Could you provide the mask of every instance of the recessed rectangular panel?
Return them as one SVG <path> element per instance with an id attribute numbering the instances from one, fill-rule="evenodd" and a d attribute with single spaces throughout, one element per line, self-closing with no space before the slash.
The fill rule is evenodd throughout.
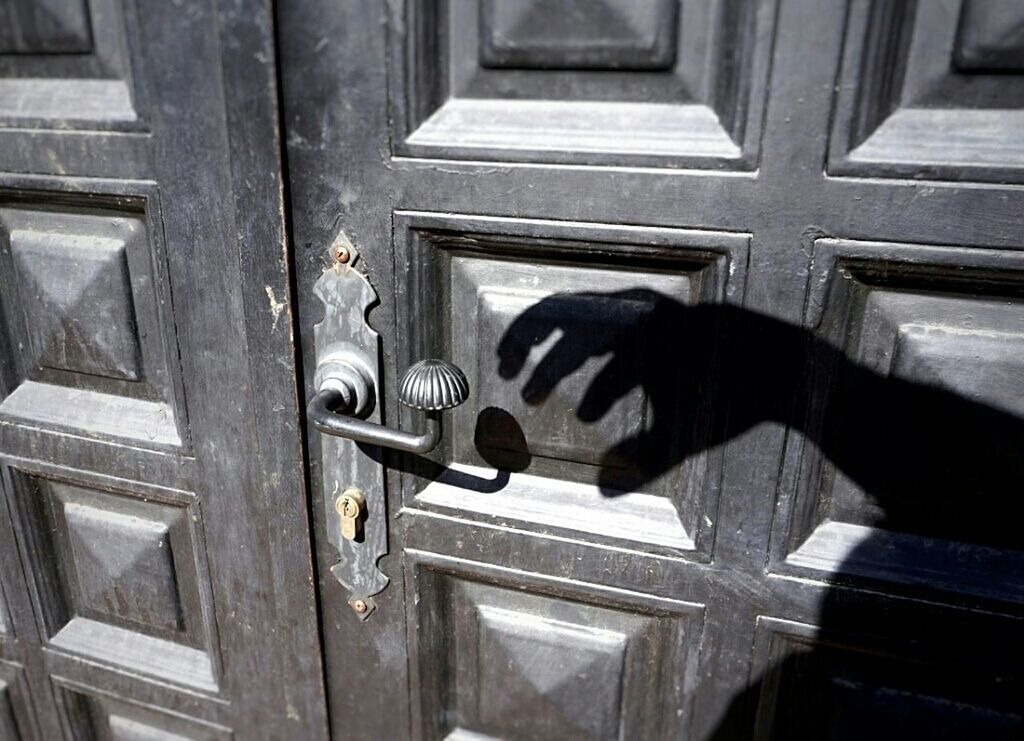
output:
<path id="1" fill-rule="evenodd" d="M 1017 0 L 932 0 L 927 3 L 894 3 L 883 0 L 859 0 L 851 4 L 830 147 L 829 170 L 836 173 L 1009 182 L 1020 182 L 1024 176 L 1024 144 L 1018 133 L 1024 128 L 1024 10 Z"/>
<path id="2" fill-rule="evenodd" d="M 138 493 L 101 489 L 9 471 L 16 516 L 26 541 L 26 557 L 46 611 L 42 618 L 48 646 L 122 669 L 215 693 L 218 687 L 212 657 L 213 639 L 208 585 L 201 567 L 206 563 L 198 535 L 201 525 L 197 509 L 188 493 L 148 488 Z"/>
<path id="3" fill-rule="evenodd" d="M 139 69 L 131 69 L 132 44 L 124 43 L 132 22 L 133 8 L 117 0 L 5 0 L 0 5 L 0 129 L 30 126 L 40 129 L 79 130 L 113 129 L 138 131 L 145 127 L 140 116 L 142 91 Z M 63 172 L 70 167 L 55 144 L 48 152 L 54 171 Z"/>
<path id="4" fill-rule="evenodd" d="M 0 7 L 0 53 L 60 54 L 89 52 L 92 46 L 87 0 L 5 0 Z"/>
<path id="5" fill-rule="evenodd" d="M 995 641 L 976 640 L 951 631 L 945 640 L 950 648 L 933 647 L 930 651 L 908 645 L 908 655 L 874 646 L 872 642 L 861 644 L 857 635 L 834 639 L 828 631 L 829 611 L 823 615 L 824 631 L 816 634 L 807 626 L 762 619 L 758 625 L 759 683 L 757 739 L 862 739 L 874 737 L 921 738 L 955 741 L 962 739 L 1018 739 L 1024 726 L 1024 715 L 1020 701 L 1022 687 L 1019 666 L 1013 666 L 1011 657 L 1021 653 L 1011 649 L 1003 658 L 985 653 L 971 657 L 966 646 L 979 642 L 993 650 Z M 889 626 L 890 634 L 912 630 L 911 626 Z M 915 630 L 928 636 L 920 641 L 927 644 L 936 636 L 931 630 Z M 864 626 L 867 632 L 879 626 Z M 957 641 L 965 644 L 959 651 Z"/>
<path id="6" fill-rule="evenodd" d="M 0 403 L 0 415 L 39 427 L 52 427 L 100 438 L 132 438 L 149 446 L 180 447 L 185 429 L 175 346 L 171 310 L 159 229 L 154 227 L 155 214 L 146 214 L 156 201 L 136 199 L 129 209 L 122 203 L 64 205 L 58 212 L 38 195 L 0 204 L 0 275 L 8 289 L 0 297 L 14 354 L 13 367 L 20 381 Z"/>
<path id="7" fill-rule="evenodd" d="M 544 69 L 669 69 L 674 62 L 677 0 L 558 0 L 552 3 L 541 0 L 484 0 L 481 12 L 481 63 L 487 67 L 510 67 Z"/>
<path id="8" fill-rule="evenodd" d="M 54 482 L 43 484 L 51 494 L 55 521 L 65 560 L 64 569 L 69 576 L 76 614 L 126 627 L 136 627 L 166 638 L 180 634 L 179 640 L 203 628 L 200 620 L 192 538 L 186 508 Z"/>
<path id="9" fill-rule="evenodd" d="M 0 660 L 0 738 L 4 741 L 20 741 L 20 739 L 36 739 L 38 733 L 32 711 L 32 704 L 30 700 L 22 666 L 17 664 Z"/>
<path id="10" fill-rule="evenodd" d="M 55 369 L 134 381 L 142 375 L 141 359 L 127 258 L 127 241 L 145 237 L 145 226 L 136 219 L 40 214 L 23 222 L 16 217 L 8 235 L 10 252 L 14 263 L 14 279 L 18 281 L 22 312 L 33 354 L 33 363 Z"/>
<path id="11" fill-rule="evenodd" d="M 808 421 L 797 423 L 816 444 L 802 459 L 801 490 L 792 511 L 797 523 L 786 562 L 795 566 L 1012 599 L 1024 599 L 1024 549 L 1016 524 L 1024 513 L 1018 492 L 1024 490 L 1024 262 L 1015 253 L 820 239 L 816 246 L 808 325 L 819 328 L 810 341 L 817 371 L 811 394 L 815 401 Z"/>
<path id="12" fill-rule="evenodd" d="M 852 473 L 837 477 L 832 488 L 833 518 L 874 525 L 854 513 L 877 505 L 883 527 L 894 531 L 994 547 L 1012 547 L 1015 540 L 996 523 L 985 523 L 965 512 L 963 497 L 978 498 L 995 506 L 1024 481 L 1024 468 L 1017 464 L 1017 444 L 1024 443 L 1024 353 L 1024 302 L 1010 298 L 944 295 L 862 283 L 854 288 L 863 302 L 863 314 L 852 317 L 851 335 L 860 337 L 847 352 L 877 375 L 847 383 L 845 394 L 858 399 L 874 395 L 879 403 L 919 419 L 901 419 L 880 410 L 881 420 L 891 419 L 890 428 L 878 433 L 891 443 L 875 455 L 873 464 L 886 480 L 855 467 Z M 849 460 L 860 445 L 851 433 L 842 445 L 842 459 Z M 859 425 L 847 432 L 869 433 Z"/>
<path id="13" fill-rule="evenodd" d="M 392 23 L 392 119 L 397 127 L 397 155 L 500 160 L 751 169 L 754 165 L 769 61 L 769 28 L 774 22 L 774 2 L 758 9 L 736 0 L 486 0 L 432 0 L 422 3 L 398 3 Z"/>
<path id="14" fill-rule="evenodd" d="M 79 686 L 63 686 L 63 682 L 58 682 L 59 701 L 64 713 L 65 727 L 77 738 L 91 738 L 113 741 L 225 741 L 233 736 L 229 729 L 175 713 L 163 712 L 151 706 Z"/>
<path id="15" fill-rule="evenodd" d="M 418 684 L 423 737 L 552 738 L 675 738 L 685 729 L 689 708 L 687 673 L 701 628 L 700 606 L 678 604 L 678 612 L 649 612 L 642 606 L 630 607 L 502 587 L 424 568 L 417 571 L 410 638 L 421 674 Z"/>
<path id="16" fill-rule="evenodd" d="M 713 377 L 718 333 L 711 328 L 721 315 L 715 307 L 735 296 L 742 285 L 747 239 L 746 235 L 541 222 L 402 214 L 397 240 L 411 267 L 404 273 L 414 284 L 400 289 L 402 296 L 421 295 L 421 310 L 408 317 L 407 339 L 415 358 L 446 355 L 466 372 L 471 390 L 467 402 L 450 412 L 451 451 L 445 451 L 445 469 L 416 484 L 415 504 L 522 523 L 541 528 L 683 552 L 701 552 L 714 521 L 708 513 L 715 495 L 720 457 L 705 442 L 715 413 Z M 702 317 L 695 332 L 683 331 L 690 313 Z M 666 348 L 687 360 L 674 368 Z"/>

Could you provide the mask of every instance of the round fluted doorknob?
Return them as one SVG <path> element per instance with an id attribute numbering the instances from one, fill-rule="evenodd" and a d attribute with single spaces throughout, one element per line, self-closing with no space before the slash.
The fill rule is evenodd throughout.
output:
<path id="1" fill-rule="evenodd" d="M 439 359 L 426 359 L 418 362 L 411 366 L 403 378 L 399 391 L 399 400 L 405 405 L 415 409 L 427 411 L 438 411 L 453 408 L 463 403 L 469 395 L 468 381 L 462 370 L 453 364 Z"/>

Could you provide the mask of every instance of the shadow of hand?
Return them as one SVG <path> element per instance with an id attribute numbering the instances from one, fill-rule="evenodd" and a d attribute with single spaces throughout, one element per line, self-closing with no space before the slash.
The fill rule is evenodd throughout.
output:
<path id="1" fill-rule="evenodd" d="M 605 453 L 600 483 L 605 494 L 621 493 L 622 485 L 612 473 L 629 463 L 641 486 L 696 453 L 759 419 L 778 415 L 778 401 L 794 396 L 779 385 L 793 386 L 797 381 L 772 372 L 757 373 L 750 357 L 757 358 L 757 344 L 773 342 L 778 347 L 791 347 L 790 357 L 800 356 L 799 331 L 779 322 L 773 329 L 761 316 L 720 304 L 689 306 L 651 290 L 637 289 L 618 292 L 558 294 L 544 299 L 517 316 L 498 346 L 499 374 L 506 380 L 518 377 L 526 367 L 531 354 L 539 348 L 541 357 L 523 383 L 520 397 L 531 406 L 543 405 L 559 385 L 593 359 L 608 358 L 585 390 L 576 410 L 577 419 L 586 424 L 596 423 L 610 413 L 619 401 L 639 388 L 647 410 L 637 432 L 612 443 Z M 715 414 L 714 400 L 739 396 L 746 400 L 727 431 L 723 415 Z M 756 391 L 773 382 L 777 386 L 770 395 Z"/>
<path id="2" fill-rule="evenodd" d="M 640 388 L 647 410 L 637 432 L 609 443 L 598 479 L 604 494 L 614 495 L 643 485 L 702 450 L 729 440 L 755 424 L 770 420 L 798 429 L 819 447 L 830 463 L 875 500 L 888 526 L 901 530 L 923 529 L 933 536 L 1021 547 L 1020 535 L 992 524 L 991 509 L 965 507 L 965 497 L 981 496 L 1007 513 L 1022 513 L 1024 482 L 1024 423 L 1019 417 L 938 385 L 882 374 L 847 358 L 844 352 L 804 329 L 761 314 L 725 304 L 686 305 L 654 291 L 639 289 L 610 293 L 583 292 L 546 297 L 516 317 L 498 346 L 499 373 L 505 380 L 518 377 L 540 353 L 520 391 L 524 403 L 542 406 L 560 385 L 593 359 L 608 358 L 584 391 L 575 412 L 579 421 L 590 425 L 606 417 L 623 397 Z M 624 483 L 618 473 L 628 464 L 634 479 Z"/>

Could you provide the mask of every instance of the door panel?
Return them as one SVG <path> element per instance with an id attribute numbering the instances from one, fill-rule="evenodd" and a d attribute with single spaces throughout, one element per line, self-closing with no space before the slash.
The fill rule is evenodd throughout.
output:
<path id="1" fill-rule="evenodd" d="M 927 12 L 917 10 L 915 3 L 893 4 L 868 0 L 851 4 L 829 167 L 830 171 L 885 176 L 927 176 L 975 181 L 1020 182 L 1024 158 L 1019 138 L 1013 134 L 1024 124 L 1021 105 L 1024 100 L 1024 45 L 1019 32 L 1022 10 L 1011 0 L 981 3 L 976 0 L 943 0 L 929 4 Z"/>
<path id="2" fill-rule="evenodd" d="M 692 684 L 703 614 L 703 606 L 577 583 L 570 584 L 544 579 L 523 580 L 520 574 L 412 550 L 406 552 L 406 590 L 417 611 L 410 614 L 409 630 L 419 651 L 411 659 L 415 731 L 427 737 L 469 736 L 556 738 L 631 737 L 666 738 L 681 735 L 690 717 L 688 685 Z M 536 709 L 531 713 L 522 713 L 524 706 Z M 666 685 L 675 690 L 664 696 Z"/>
<path id="3" fill-rule="evenodd" d="M 54 210 L 48 193 L 32 191 L 10 201 L 0 214 L 5 246 L 2 255 L 9 288 L 3 296 L 13 342 L 22 351 L 12 358 L 20 384 L 4 402 L 5 414 L 39 425 L 74 430 L 89 429 L 89 438 L 123 439 L 150 448 L 190 449 L 184 405 L 180 363 L 172 350 L 178 346 L 170 305 L 165 247 L 160 239 L 162 224 L 157 190 L 151 187 L 132 204 L 126 193 L 109 193 L 109 208 L 96 196 L 85 213 L 71 206 L 62 212 Z M 60 192 L 59 180 L 47 183 Z"/>
<path id="4" fill-rule="evenodd" d="M 769 3 L 755 13 L 750 5 L 736 2 L 672 1 L 561 3 L 455 0 L 434 0 L 405 6 L 401 22 L 393 24 L 390 44 L 395 154 L 439 158 L 710 167 L 750 169 L 756 161 L 765 89 L 773 9 Z"/>
<path id="5" fill-rule="evenodd" d="M 382 413 L 390 424 L 413 430 L 420 418 L 395 402 L 402 372 L 421 357 L 443 357 L 461 365 L 470 380 L 470 400 L 446 416 L 442 443 L 426 457 L 372 452 L 388 472 L 389 552 L 379 565 L 392 581 L 364 622 L 332 579 L 320 579 L 329 694 L 335 735 L 429 738 L 516 737 L 858 738 L 869 728 L 925 728 L 939 737 L 1021 735 L 1020 564 L 1021 415 L 1018 370 L 1022 191 L 1016 187 L 1017 100 L 1010 3 L 738 2 L 389 2 L 381 14 L 299 0 L 280 11 L 287 138 L 307 399 L 315 392 L 312 328 L 324 311 L 309 289 L 331 262 L 326 247 L 343 227 L 381 301 L 367 316 L 383 343 Z M 321 575 L 336 563 L 322 511 L 332 503 L 313 486 Z M 316 483 L 324 460 L 315 431 L 308 449 Z M 647 650 L 661 657 L 637 675 L 630 654 Z"/>
<path id="6" fill-rule="evenodd" d="M 39 3 L 14 0 L 0 15 L 0 151 L 0 454 L 4 499 L 2 595 L 0 735 L 6 738 L 214 738 L 324 734 L 322 697 L 297 419 L 287 298 L 275 112 L 274 65 L 269 9 L 261 3 L 140 4 L 130 0 L 89 0 Z"/>
<path id="7" fill-rule="evenodd" d="M 843 634 L 835 629 L 822 631 L 812 626 L 770 618 L 760 618 L 754 642 L 754 666 L 765 673 L 758 701 L 757 729 L 759 738 L 816 738 L 822 728 L 836 729 L 835 737 L 855 739 L 878 733 L 923 733 L 930 738 L 953 739 L 968 737 L 1008 739 L 1020 736 L 1019 685 L 1006 686 L 986 668 L 980 667 L 974 657 L 999 650 L 980 637 L 957 641 L 952 644 L 938 631 L 916 636 L 913 649 L 903 635 L 898 649 L 893 646 L 898 630 L 888 629 L 883 637 L 866 633 Z M 949 613 L 937 615 L 945 627 L 966 629 L 968 634 L 983 626 L 997 635 L 1020 629 L 1018 624 L 1001 625 L 990 617 Z M 933 607 L 928 620 L 936 618 Z"/>
<path id="8" fill-rule="evenodd" d="M 680 341 L 665 303 L 673 300 L 685 305 L 736 300 L 742 296 L 749 236 L 741 234 L 399 212 L 395 214 L 396 256 L 401 268 L 396 278 L 396 293 L 406 298 L 399 306 L 399 351 L 405 366 L 420 357 L 448 356 L 466 372 L 474 392 L 467 403 L 453 411 L 450 447 L 434 458 L 446 467 L 440 476 L 421 464 L 417 477 L 402 480 L 405 505 L 515 523 L 531 531 L 557 533 L 706 561 L 713 531 L 722 458 L 711 450 L 676 467 L 671 459 L 680 447 L 700 442 L 675 439 L 667 420 L 692 417 L 693 435 L 706 437 L 715 407 L 711 387 L 696 409 L 676 391 L 671 364 L 659 362 L 662 348 Z M 652 366 L 647 377 L 584 425 L 588 389 L 596 382 L 615 384 L 615 369 L 605 374 L 600 359 L 586 357 L 595 341 L 622 355 L 625 362 Z M 550 390 L 540 361 L 555 342 L 580 356 L 581 366 Z M 715 362 L 713 341 L 678 349 L 696 354 L 712 369 Z M 520 396 L 525 382 L 537 386 L 536 398 Z M 618 369 L 618 377 L 627 380 L 630 368 Z M 506 473 L 494 477 L 491 465 Z"/>
<path id="9" fill-rule="evenodd" d="M 777 568 L 790 573 L 806 573 L 810 569 L 888 582 L 887 591 L 949 590 L 1020 602 L 1021 539 L 1011 526 L 1022 506 L 1009 492 L 1024 476 L 1019 457 L 1022 379 L 1020 352 L 1024 329 L 1024 306 L 1021 302 L 1022 257 L 1020 253 L 902 244 L 820 240 L 815 242 L 806 323 L 869 372 L 828 377 L 813 419 L 802 427 L 821 443 L 813 448 L 803 433 L 791 436 L 790 471 L 795 490 L 790 502 L 781 503 L 774 552 Z M 886 430 L 851 407 L 850 399 L 876 397 L 893 410 L 894 424 Z M 841 427 L 843 439 L 827 440 L 826 424 Z M 958 434 L 948 435 L 947 426 L 958 428 Z"/>

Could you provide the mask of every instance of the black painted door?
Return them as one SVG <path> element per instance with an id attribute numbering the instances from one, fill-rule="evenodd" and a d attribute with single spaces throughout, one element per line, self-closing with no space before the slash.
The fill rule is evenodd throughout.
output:
<path id="1" fill-rule="evenodd" d="M 275 64 L 269 3 L 209 0 L 3 0 L 0 11 L 0 586 L 0 739 L 144 739 L 317 738 L 326 734 L 290 330 L 276 120 Z"/>
<path id="2" fill-rule="evenodd" d="M 408 0 L 376 5 L 295 0 L 280 6 L 286 133 L 307 393 L 314 391 L 312 328 L 325 311 L 310 288 L 329 261 L 325 250 L 341 226 L 381 298 L 368 320 L 384 339 L 384 417 L 412 428 L 395 401 L 400 374 L 419 357 L 446 357 L 466 370 L 471 399 L 450 415 L 440 449 L 427 457 L 388 455 L 389 553 L 380 564 L 392 580 L 362 623 L 328 570 L 339 558 L 325 534 L 319 434 L 310 435 L 328 691 L 333 729 L 338 738 L 866 738 L 1021 738 L 1022 728 L 1022 513 L 1024 430 L 1024 45 L 1019 1 L 634 0 Z"/>

